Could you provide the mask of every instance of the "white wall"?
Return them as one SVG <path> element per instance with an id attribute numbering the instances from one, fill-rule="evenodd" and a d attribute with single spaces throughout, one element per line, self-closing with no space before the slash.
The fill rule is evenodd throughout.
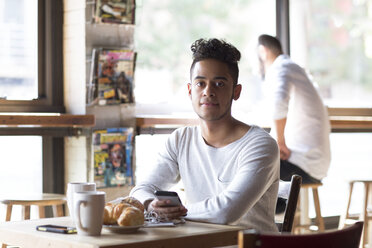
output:
<path id="1" fill-rule="evenodd" d="M 86 77 L 85 73 L 86 69 L 85 46 L 85 0 L 64 0 L 63 50 L 64 60 L 64 103 L 67 114 L 85 114 L 85 87 Z M 85 137 L 65 137 L 65 182 L 88 181 L 88 175 L 87 166 L 88 162 L 87 157 L 87 145 Z"/>

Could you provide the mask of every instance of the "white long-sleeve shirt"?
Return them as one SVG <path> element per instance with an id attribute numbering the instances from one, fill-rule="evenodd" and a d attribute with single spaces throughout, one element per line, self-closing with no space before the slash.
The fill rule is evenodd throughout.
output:
<path id="1" fill-rule="evenodd" d="M 286 55 L 279 55 L 267 71 L 265 82 L 267 87 L 270 92 L 269 96 L 271 103 L 271 109 L 274 120 L 287 118 L 284 136 L 287 146 L 292 151 L 288 161 L 296 165 L 315 178 L 320 180 L 326 176 L 330 163 L 330 143 L 329 139 L 330 129 L 330 125 L 327 111 L 322 101 L 320 96 L 304 70 L 296 64 Z"/>
<path id="2" fill-rule="evenodd" d="M 185 190 L 187 214 L 187 219 L 222 224 L 232 224 L 241 225 L 261 231 L 278 231 L 274 219 L 275 209 L 278 191 L 279 173 L 279 152 L 275 141 L 268 133 L 256 126 L 252 126 L 243 137 L 221 148 L 215 148 L 206 144 L 203 138 L 199 127 L 186 127 L 178 129 L 168 139 L 164 150 L 160 152 L 158 161 L 150 170 L 146 179 L 138 183 L 135 188 L 131 191 L 131 195 L 143 202 L 154 197 L 154 190 L 167 190 L 181 179 Z"/>

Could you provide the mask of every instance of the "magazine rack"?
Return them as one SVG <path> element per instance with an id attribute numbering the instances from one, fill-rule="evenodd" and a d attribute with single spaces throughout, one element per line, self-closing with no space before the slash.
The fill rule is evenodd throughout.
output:
<path id="1" fill-rule="evenodd" d="M 135 0 L 106 1 L 98 0 L 88 0 L 86 3 L 86 23 L 85 27 L 86 31 L 86 81 L 87 111 L 96 114 L 97 108 L 93 107 L 98 104 L 104 107 L 107 105 L 118 105 L 122 103 L 129 104 L 134 103 L 133 91 L 134 87 L 134 81 L 133 77 L 135 65 L 135 55 L 133 61 L 133 70 L 128 77 L 128 70 L 123 69 L 115 71 L 113 79 L 103 84 L 98 85 L 98 81 L 101 75 L 104 58 L 99 63 L 100 56 L 99 52 L 103 49 L 128 50 L 134 51 L 134 21 L 136 7 Z M 132 116 L 126 114 L 126 108 L 120 107 L 116 115 L 118 117 L 123 116 L 123 111 L 125 116 Z M 126 82 L 126 80 L 118 80 L 126 77 L 130 81 L 129 85 L 121 82 Z M 114 127 L 105 125 L 96 127 L 100 128 Z M 110 16 L 110 11 L 114 11 L 116 14 Z M 97 119 L 104 118 L 104 116 L 97 116 Z M 129 88 L 129 94 L 125 89 Z M 113 109 L 108 106 L 110 112 Z M 121 74 L 124 70 L 124 75 Z M 120 66 L 113 68 L 119 68 Z"/>
<path id="2" fill-rule="evenodd" d="M 109 192 L 108 198 L 112 197 L 117 191 L 124 192 L 133 184 L 133 173 L 132 168 L 133 164 L 132 155 L 133 136 L 135 132 L 134 97 L 133 98 L 135 60 L 136 56 L 134 49 L 134 0 L 109 1 L 105 4 L 116 6 L 115 10 L 123 11 L 123 7 L 132 11 L 125 17 L 132 22 L 125 23 L 118 23 L 114 20 L 108 20 L 103 14 L 99 16 L 100 11 L 104 12 L 102 0 L 86 1 L 86 67 L 87 113 L 94 114 L 97 121 L 93 135 L 92 150 L 94 159 L 92 168 L 87 169 L 95 173 L 89 173 L 89 177 L 93 176 L 98 187 Z M 124 14 L 118 18 L 124 20 Z M 127 137 L 125 142 L 121 139 Z"/>

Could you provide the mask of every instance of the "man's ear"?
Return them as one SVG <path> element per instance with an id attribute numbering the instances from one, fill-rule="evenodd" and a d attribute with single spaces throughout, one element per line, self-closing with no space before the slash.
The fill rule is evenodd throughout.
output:
<path id="1" fill-rule="evenodd" d="M 233 92 L 233 98 L 234 100 L 238 100 L 240 96 L 242 88 L 242 85 L 240 84 L 238 84 L 234 87 Z"/>
<path id="2" fill-rule="evenodd" d="M 188 94 L 191 99 L 191 91 L 192 87 L 191 83 L 189 83 L 187 84 L 188 90 Z"/>

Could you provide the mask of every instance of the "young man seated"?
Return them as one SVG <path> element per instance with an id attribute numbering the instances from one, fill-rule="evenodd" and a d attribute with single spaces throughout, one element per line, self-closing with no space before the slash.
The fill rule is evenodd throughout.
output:
<path id="1" fill-rule="evenodd" d="M 261 128 L 243 123 L 232 117 L 231 112 L 232 101 L 239 99 L 242 87 L 238 82 L 240 52 L 230 44 L 218 39 L 199 39 L 192 44 L 193 60 L 190 70 L 190 82 L 188 86 L 188 93 L 195 111 L 199 118 L 199 126 L 179 128 L 171 134 L 163 148 L 159 153 L 158 160 L 151 168 L 147 178 L 139 182 L 130 194 L 144 203 L 147 210 L 152 210 L 168 218 L 176 218 L 186 215 L 186 219 L 211 223 L 240 225 L 262 231 L 278 231 L 274 219 L 279 179 L 279 153 L 275 140 Z M 166 207 L 168 202 L 164 200 L 157 200 L 154 195 L 154 190 L 167 190 L 177 183 L 181 178 L 184 186 L 186 201 L 184 206 Z"/>

